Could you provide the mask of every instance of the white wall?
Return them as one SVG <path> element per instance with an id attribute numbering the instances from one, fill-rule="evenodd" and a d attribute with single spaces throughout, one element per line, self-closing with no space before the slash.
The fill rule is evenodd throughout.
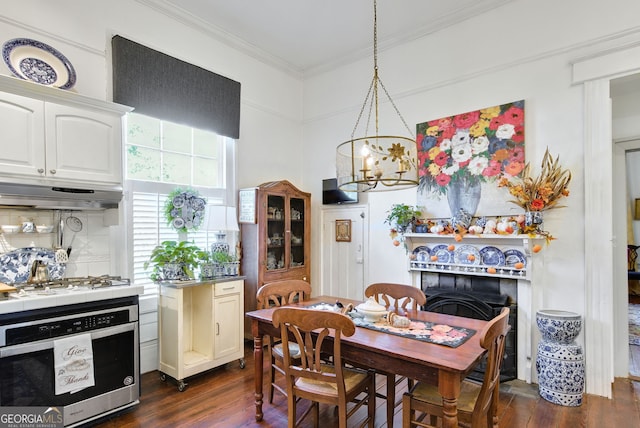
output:
<path id="1" fill-rule="evenodd" d="M 562 1 L 514 1 L 493 11 L 431 35 L 379 53 L 380 76 L 409 124 L 523 99 L 525 103 L 526 157 L 537 167 L 547 146 L 572 173 L 571 192 L 564 208 L 545 213 L 545 226 L 557 239 L 544 249 L 545 272 L 543 281 L 533 285 L 541 290 L 541 302 L 532 308 L 532 316 L 541 308 L 568 310 L 586 315 L 585 254 L 598 248 L 585 248 L 584 183 L 585 102 L 582 86 L 572 84 L 572 65 L 581 59 L 615 47 L 631 45 L 640 39 L 640 28 L 633 16 L 640 12 L 640 3 L 620 0 L 607 3 L 605 11 L 601 2 L 573 0 Z M 351 64 L 305 80 L 305 116 L 304 120 L 305 158 L 314 160 L 305 171 L 305 178 L 315 195 L 319 194 L 319 178 L 331 176 L 336 146 L 349 137 L 372 75 L 372 60 Z M 383 220 L 390 206 L 400 201 L 415 205 L 416 191 L 369 194 L 371 231 L 368 266 L 369 281 L 408 280 L 404 251 L 391 245 Z M 399 122 L 381 127 L 382 133 L 403 132 Z M 427 214 L 434 217 L 449 214 L 436 205 L 427 208 Z M 584 330 L 601 321 L 587 319 L 578 341 L 584 345 Z M 396 115 L 386 105 L 381 108 L 381 119 L 392 118 Z M 319 266 L 313 264 L 312 279 L 317 282 Z M 320 253 L 318 241 L 314 241 L 314 258 Z M 597 287 L 612 287 L 610 281 L 597 283 Z M 602 20 L 603 13 L 617 19 Z M 613 333 L 610 319 L 605 327 Z M 594 392 L 591 384 L 587 383 L 587 392 Z M 510 206 L 505 201 L 505 213 Z"/>

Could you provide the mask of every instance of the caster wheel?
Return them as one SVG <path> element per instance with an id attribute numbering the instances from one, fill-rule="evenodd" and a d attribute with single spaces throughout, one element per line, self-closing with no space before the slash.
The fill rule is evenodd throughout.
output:
<path id="1" fill-rule="evenodd" d="M 161 373 L 159 377 L 162 382 L 164 382 L 168 379 L 167 378 L 166 374 L 162 373 Z"/>
<path id="2" fill-rule="evenodd" d="M 181 392 L 185 391 L 188 385 L 183 381 L 180 381 L 178 384 L 178 391 Z"/>
<path id="3" fill-rule="evenodd" d="M 241 369 L 244 369 L 246 366 L 245 359 L 243 358 L 242 357 L 239 361 L 239 365 Z"/>

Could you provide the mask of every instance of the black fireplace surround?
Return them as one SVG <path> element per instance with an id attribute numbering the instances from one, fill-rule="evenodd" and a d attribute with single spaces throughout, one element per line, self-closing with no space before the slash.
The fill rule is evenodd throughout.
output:
<path id="1" fill-rule="evenodd" d="M 422 289 L 427 297 L 423 310 L 485 320 L 490 320 L 499 314 L 504 306 L 510 308 L 509 324 L 511 328 L 507 336 L 505 346 L 504 359 L 501 370 L 500 382 L 517 379 L 517 304 L 515 298 L 501 291 L 501 281 L 515 281 L 515 280 L 475 276 L 440 273 L 436 274 L 422 273 Z M 486 357 L 468 377 L 478 381 L 483 380 L 486 363 Z M 437 281 L 433 281 L 433 274 L 437 276 Z M 430 281 L 427 275 L 432 276 Z"/>

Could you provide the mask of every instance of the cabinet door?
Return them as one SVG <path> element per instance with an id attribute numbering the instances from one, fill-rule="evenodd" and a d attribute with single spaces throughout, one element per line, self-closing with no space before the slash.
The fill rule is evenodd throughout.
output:
<path id="1" fill-rule="evenodd" d="M 267 221 L 266 234 L 268 235 L 263 238 L 266 242 L 267 253 L 266 254 L 266 271 L 282 270 L 288 267 L 285 236 L 287 231 L 286 218 L 286 199 L 284 195 L 274 194 L 267 194 Z"/>
<path id="2" fill-rule="evenodd" d="M 0 93 L 0 127 L 1 131 L 0 142 L 0 170 L 2 174 L 39 175 L 44 175 L 45 170 L 44 117 L 44 102 L 21 96 L 5 93 Z"/>
<path id="3" fill-rule="evenodd" d="M 241 318 L 243 315 L 240 302 L 240 293 L 214 298 L 214 317 L 215 321 L 214 328 L 214 359 L 222 358 L 242 352 L 242 347 L 243 333 L 241 329 L 242 322 Z"/>
<path id="4" fill-rule="evenodd" d="M 50 103 L 46 103 L 45 107 L 46 137 L 47 177 L 63 179 L 84 180 L 114 184 L 120 184 L 122 175 L 121 156 L 121 117 L 114 115 Z"/>
<path id="5" fill-rule="evenodd" d="M 306 242 L 309 236 L 308 223 L 305 218 L 307 213 L 306 200 L 303 198 L 291 197 L 289 207 L 289 229 L 290 233 L 287 234 L 287 242 L 290 247 L 290 253 L 289 268 L 304 267 L 308 261 L 308 255 L 306 249 L 309 247 Z"/>

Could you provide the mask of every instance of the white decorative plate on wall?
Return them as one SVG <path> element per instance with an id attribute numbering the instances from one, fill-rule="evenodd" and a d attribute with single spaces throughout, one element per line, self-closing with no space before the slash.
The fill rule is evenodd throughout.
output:
<path id="1" fill-rule="evenodd" d="M 74 86 L 76 79 L 76 73 L 70 61 L 60 52 L 47 44 L 32 39 L 24 38 L 18 38 L 6 41 L 2 49 L 3 60 L 13 74 L 21 79 L 28 80 L 47 86 L 51 86 L 63 89 L 69 89 Z"/>

